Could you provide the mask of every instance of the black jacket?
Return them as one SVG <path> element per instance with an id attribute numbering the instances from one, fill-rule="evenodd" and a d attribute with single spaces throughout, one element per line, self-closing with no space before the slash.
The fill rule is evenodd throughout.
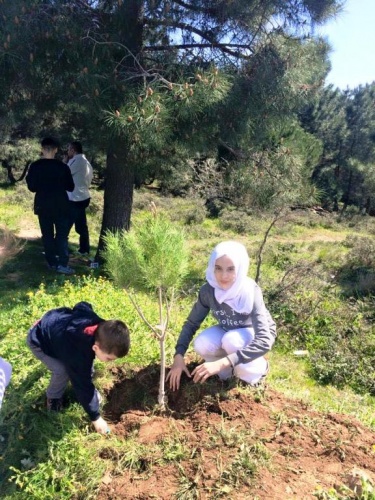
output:
<path id="1" fill-rule="evenodd" d="M 56 159 L 41 158 L 31 164 L 26 178 L 27 186 L 30 191 L 35 193 L 34 208 L 35 214 L 48 214 L 53 215 L 68 212 L 69 208 L 69 200 L 66 191 L 70 192 L 74 190 L 74 183 L 70 169 L 66 164 Z"/>
<path id="2" fill-rule="evenodd" d="M 33 344 L 41 348 L 44 353 L 62 362 L 65 366 L 78 400 L 93 422 L 100 417 L 99 404 L 92 378 L 92 371 L 95 354 L 92 348 L 94 344 L 94 335 L 84 330 L 89 326 L 93 326 L 103 321 L 93 310 L 91 305 L 86 302 L 80 302 L 72 308 L 62 307 L 48 311 L 30 331 L 30 339 Z"/>

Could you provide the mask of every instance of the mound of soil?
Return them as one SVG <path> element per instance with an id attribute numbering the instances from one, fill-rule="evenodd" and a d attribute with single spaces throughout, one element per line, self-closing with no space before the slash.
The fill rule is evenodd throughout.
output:
<path id="1" fill-rule="evenodd" d="M 375 485 L 375 434 L 353 418 L 335 413 L 321 414 L 300 401 L 289 399 L 265 386 L 255 389 L 233 381 L 225 384 L 214 377 L 201 386 L 185 379 L 178 393 L 168 394 L 168 409 L 166 413 L 155 412 L 159 375 L 157 366 L 151 366 L 125 380 L 118 370 L 119 381 L 108 396 L 108 402 L 105 408 L 106 415 L 113 422 L 112 431 L 118 438 L 133 440 L 136 458 L 132 463 L 127 456 L 127 466 L 121 467 L 126 458 L 114 447 L 109 446 L 101 451 L 101 456 L 112 464 L 105 475 L 98 495 L 98 499 L 214 499 L 218 498 L 243 499 L 291 499 L 334 498 L 326 495 L 333 488 L 338 498 L 364 498 L 361 488 L 364 480 L 367 485 Z M 156 454 L 169 446 L 169 460 Z"/>

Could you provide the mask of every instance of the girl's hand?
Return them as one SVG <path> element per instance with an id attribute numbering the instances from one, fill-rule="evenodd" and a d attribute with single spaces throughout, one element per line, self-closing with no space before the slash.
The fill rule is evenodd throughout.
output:
<path id="1" fill-rule="evenodd" d="M 201 383 L 205 382 L 209 377 L 218 374 L 222 370 L 227 367 L 231 366 L 229 359 L 225 357 L 216 361 L 210 362 L 206 362 L 200 365 L 193 370 L 192 374 L 194 383 Z"/>
<path id="2" fill-rule="evenodd" d="M 170 381 L 169 382 L 170 389 L 174 391 L 179 389 L 180 385 L 180 380 L 183 371 L 191 379 L 191 375 L 185 364 L 183 356 L 179 354 L 177 354 L 174 359 L 174 361 L 166 378 L 166 382 Z"/>

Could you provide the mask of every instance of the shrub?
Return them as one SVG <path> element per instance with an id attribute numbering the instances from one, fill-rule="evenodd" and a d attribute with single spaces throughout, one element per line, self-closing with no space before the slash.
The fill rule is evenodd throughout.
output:
<path id="1" fill-rule="evenodd" d="M 323 349 L 319 349 L 311 356 L 311 374 L 320 382 L 325 384 L 329 383 L 341 388 L 345 386 L 349 386 L 357 392 L 362 393 L 367 392 L 375 396 L 375 337 L 373 333 L 367 334 L 359 333 L 347 338 L 338 338 L 332 339 Z"/>
<path id="2" fill-rule="evenodd" d="M 224 208 L 221 212 L 219 218 L 220 228 L 227 230 L 231 230 L 239 234 L 252 233 L 256 232 L 257 230 L 255 223 L 253 218 L 249 216 L 246 212 L 232 208 Z"/>
<path id="3" fill-rule="evenodd" d="M 90 191 L 91 197 L 89 206 L 87 210 L 88 214 L 94 215 L 101 214 L 103 211 L 104 200 L 103 199 L 103 191 L 99 191 L 95 189 L 91 189 Z"/>
<path id="4" fill-rule="evenodd" d="M 297 251 L 296 245 L 289 243 L 284 244 L 280 243 L 273 248 L 271 252 L 269 252 L 268 259 L 271 265 L 279 269 L 286 269 L 292 262 L 292 257 Z"/>
<path id="5" fill-rule="evenodd" d="M 354 236 L 351 235 L 346 238 L 345 243 L 347 247 L 352 248 L 347 255 L 347 263 L 350 267 L 355 268 L 375 268 L 375 242 L 373 238 Z"/>
<path id="6" fill-rule="evenodd" d="M 317 381 L 323 384 L 332 384 L 342 389 L 346 385 L 350 385 L 354 372 L 356 364 L 355 358 L 349 355 L 347 347 L 341 342 L 337 342 L 337 339 L 331 339 L 324 348 L 316 351 L 311 357 L 311 374 Z"/>
<path id="7" fill-rule="evenodd" d="M 159 197 L 157 201 L 155 199 L 155 193 L 150 192 L 150 191 L 142 189 L 139 189 L 134 191 L 133 205 L 133 209 L 137 211 L 144 210 L 149 208 L 151 202 L 153 202 L 158 205 L 159 205 Z"/>
<path id="8" fill-rule="evenodd" d="M 203 223 L 207 216 L 207 211 L 204 204 L 204 201 L 198 198 L 193 198 L 186 200 L 177 200 L 180 202 L 173 204 L 173 210 L 170 215 L 172 221 L 181 222 L 186 225 L 199 224 Z"/>
<path id="9" fill-rule="evenodd" d="M 347 254 L 345 263 L 339 270 L 340 281 L 346 293 L 350 295 L 354 294 L 367 295 L 375 292 L 375 241 L 371 238 L 356 236 L 347 236 L 344 244 L 350 249 Z"/>
<path id="10" fill-rule="evenodd" d="M 16 205 L 24 208 L 32 213 L 33 211 L 33 204 L 34 194 L 29 191 L 25 181 L 18 183 L 14 186 L 6 191 L 7 195 L 6 196 L 6 202 L 11 205 Z"/>

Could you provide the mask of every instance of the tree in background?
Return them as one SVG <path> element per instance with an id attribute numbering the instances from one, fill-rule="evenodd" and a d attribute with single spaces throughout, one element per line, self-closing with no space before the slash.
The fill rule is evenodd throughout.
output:
<path id="1" fill-rule="evenodd" d="M 330 86 L 323 90 L 319 95 L 319 99 L 301 113 L 301 122 L 303 127 L 321 141 L 322 147 L 322 152 L 313 170 L 312 179 L 314 183 L 322 191 L 322 199 L 326 206 L 338 210 L 338 203 L 342 202 L 342 210 L 346 209 L 348 205 L 354 205 L 371 214 L 375 211 L 374 186 L 375 169 L 374 165 L 375 155 L 375 110 L 373 104 L 375 97 L 375 83 L 351 90 L 341 91 Z"/>
<path id="2" fill-rule="evenodd" d="M 26 139 L 20 139 L 15 141 L 2 143 L 0 145 L 0 163 L 7 173 L 8 182 L 12 184 L 21 180 L 25 177 L 31 159 L 37 158 L 40 154 L 41 150 L 40 143 L 34 140 Z"/>
<path id="3" fill-rule="evenodd" d="M 171 163 L 193 151 L 216 151 L 227 160 L 241 143 L 251 147 L 268 147 L 270 122 L 283 116 L 284 110 L 294 108 L 296 96 L 303 101 L 322 84 L 327 67 L 325 45 L 318 41 L 320 57 L 314 56 L 309 63 L 320 63 L 314 75 L 310 65 L 297 69 L 295 57 L 315 46 L 310 29 L 336 13 L 341 4 L 339 0 L 280 1 L 275 0 L 201 1 L 120 0 L 112 1 L 76 0 L 72 1 L 4 0 L 0 3 L 0 26 L 4 42 L 0 54 L 0 71 L 1 105 L 3 111 L 10 108 L 15 124 L 21 122 L 20 116 L 26 112 L 30 123 L 35 116 L 42 131 L 76 131 L 82 140 L 107 150 L 106 182 L 102 231 L 129 228 L 134 185 L 153 175 L 162 175 L 166 163 Z"/>

